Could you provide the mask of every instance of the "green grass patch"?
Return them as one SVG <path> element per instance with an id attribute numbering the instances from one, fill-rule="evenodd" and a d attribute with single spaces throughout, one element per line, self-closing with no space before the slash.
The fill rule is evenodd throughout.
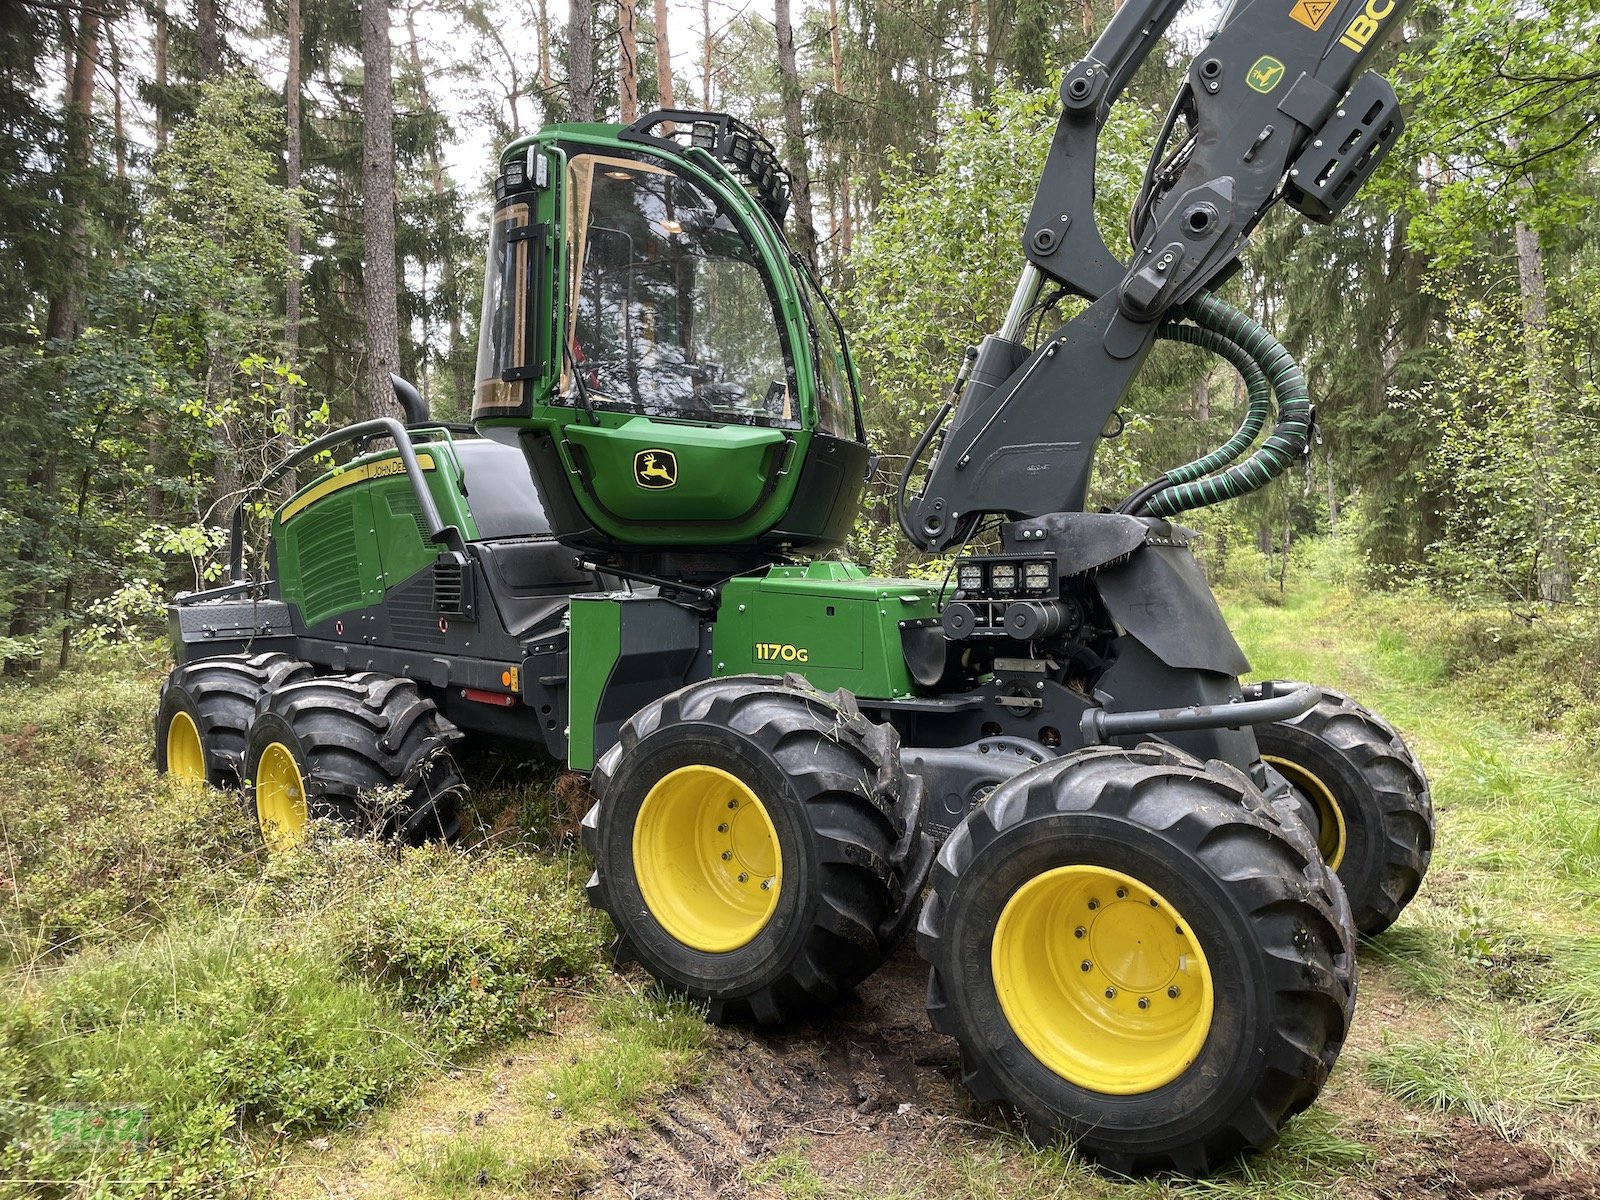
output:
<path id="1" fill-rule="evenodd" d="M 332 835 L 316 839 L 303 853 L 285 857 L 269 866 L 261 903 L 283 919 L 305 924 L 329 954 L 357 976 L 371 980 L 411 1016 L 445 1054 L 453 1054 L 542 1025 L 547 1016 L 544 986 L 591 979 L 601 967 L 605 921 L 586 904 L 581 888 L 581 869 L 572 860 L 551 860 L 519 853 L 469 854 L 444 846 L 426 846 L 397 856 L 391 846 Z"/>
<path id="2" fill-rule="evenodd" d="M 237 794 L 170 786 L 151 766 L 151 729 L 158 681 L 154 673 L 130 670 L 120 659 L 31 688 L 7 687 L 0 694 L 0 967 L 136 934 L 193 905 L 222 901 L 258 870 L 259 837 Z"/>
<path id="3" fill-rule="evenodd" d="M 347 1120 L 413 1077 L 427 1059 L 410 1025 L 374 988 L 246 922 L 220 922 L 207 929 L 158 934 L 136 944 L 79 955 L 65 965 L 32 972 L 0 1007 L 0 1096 L 7 1136 L 0 1138 L 0 1177 L 41 1181 L 93 1178 L 104 1195 L 143 1195 L 150 1179 L 167 1195 L 211 1194 L 242 1179 L 254 1158 L 241 1133 L 251 1130 L 291 1132 Z M 90 1137 L 73 1116 L 116 1109 L 139 1114 L 132 1127 Z"/>
<path id="4" fill-rule="evenodd" d="M 635 1126 L 654 1102 L 673 1089 L 695 1081 L 710 1034 L 701 1007 L 650 990 L 601 998 L 596 1013 L 597 1034 L 568 1062 L 556 1068 L 533 1085 L 534 1098 L 541 1099 L 566 1120 L 588 1128 L 601 1129 Z"/>
<path id="5" fill-rule="evenodd" d="M 523 1195 L 553 1194 L 554 1185 L 573 1178 L 573 1149 L 557 1131 L 519 1127 L 513 1141 L 502 1134 L 474 1133 L 435 1141 L 404 1159 L 403 1170 L 407 1179 L 425 1194 L 438 1197 L 482 1196 L 496 1192 Z"/>
<path id="6" fill-rule="evenodd" d="M 746 1182 L 754 1186 L 771 1189 L 788 1200 L 825 1200 L 835 1194 L 804 1155 L 803 1146 L 796 1146 L 744 1167 L 741 1173 Z"/>
<path id="7" fill-rule="evenodd" d="M 1510 1138 L 1519 1137 L 1541 1119 L 1600 1106 L 1600 1053 L 1592 1046 L 1574 1046 L 1561 1040 L 1541 1040 L 1500 1010 L 1488 1010 L 1464 1019 L 1452 1015 L 1446 1036 L 1434 1038 L 1395 1034 L 1385 1037 L 1383 1050 L 1370 1056 L 1366 1069 L 1376 1084 L 1403 1100 L 1441 1112 L 1458 1111 Z"/>

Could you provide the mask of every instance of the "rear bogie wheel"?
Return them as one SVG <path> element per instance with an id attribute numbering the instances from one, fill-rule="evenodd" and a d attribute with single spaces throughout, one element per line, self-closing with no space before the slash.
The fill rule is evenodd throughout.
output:
<path id="1" fill-rule="evenodd" d="M 1324 689 L 1317 705 L 1298 718 L 1257 727 L 1256 736 L 1262 758 L 1293 786 L 1318 818 L 1320 852 L 1338 875 L 1349 898 L 1358 932 L 1371 937 L 1392 925 L 1419 890 L 1429 863 L 1434 837 L 1434 818 L 1429 787 L 1421 766 L 1395 730 L 1375 714 L 1335 690 Z"/>
<path id="2" fill-rule="evenodd" d="M 1353 996 L 1353 935 L 1336 902 L 1337 883 L 1305 841 L 1287 835 L 1277 812 L 1241 773 L 1153 743 L 1134 750 L 1089 749 L 1040 765 L 1003 784 L 954 832 L 939 856 L 918 929 L 920 953 L 930 962 L 929 1009 L 934 1027 L 958 1040 L 966 1083 L 977 1098 L 1014 1108 L 1038 1141 L 1065 1137 L 1118 1173 L 1172 1170 L 1197 1177 L 1239 1151 L 1265 1146 L 1319 1091 L 1346 1035 Z"/>
<path id="3" fill-rule="evenodd" d="M 295 681 L 263 695 L 250 729 L 243 763 L 265 845 L 274 852 L 290 849 L 301 841 L 311 818 L 328 818 L 356 833 L 372 833 L 414 845 L 432 839 L 454 840 L 460 829 L 458 804 L 466 789 L 448 747 L 461 736 L 411 681 L 373 673 Z"/>
<path id="4" fill-rule="evenodd" d="M 157 771 L 186 783 L 230 787 L 238 786 L 247 733 L 260 696 L 283 684 L 312 676 L 311 666 L 288 655 L 274 652 L 249 656 L 238 655 L 201 659 L 174 668 L 162 686 L 155 723 L 154 759 Z"/>
<path id="5" fill-rule="evenodd" d="M 591 903 L 609 914 L 618 931 L 614 951 L 619 963 L 636 959 L 666 987 L 703 1000 L 713 1021 L 750 1016 L 763 1023 L 780 1022 L 835 1000 L 885 960 L 911 923 L 933 850 L 922 834 L 922 787 L 902 773 L 895 733 L 862 717 L 847 693 L 823 695 L 798 678 L 733 677 L 692 685 L 636 713 L 593 773 L 597 801 L 583 821 L 583 837 L 597 864 L 588 889 Z"/>

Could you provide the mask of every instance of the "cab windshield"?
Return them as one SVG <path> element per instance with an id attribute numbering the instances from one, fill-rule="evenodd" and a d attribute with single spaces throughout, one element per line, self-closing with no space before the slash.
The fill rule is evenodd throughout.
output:
<path id="1" fill-rule="evenodd" d="M 570 354 L 562 389 L 566 402 L 655 416 L 795 427 L 800 417 L 794 370 L 769 287 L 752 245 L 713 197 L 657 160 L 613 154 L 576 154 L 569 162 L 567 222 L 571 287 L 567 334 Z"/>

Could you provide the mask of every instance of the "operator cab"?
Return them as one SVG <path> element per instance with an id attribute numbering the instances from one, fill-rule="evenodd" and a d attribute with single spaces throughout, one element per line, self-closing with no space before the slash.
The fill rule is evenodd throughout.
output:
<path id="1" fill-rule="evenodd" d="M 708 551 L 720 562 L 837 545 L 848 531 L 859 497 L 867 457 L 854 376 L 841 327 L 809 272 L 790 252 L 780 231 L 788 184 L 766 141 L 725 115 L 675 112 L 653 114 L 632 126 L 556 125 L 506 151 L 491 230 L 474 418 L 485 435 L 521 448 L 538 480 L 555 536 L 575 547 L 626 555 Z"/>

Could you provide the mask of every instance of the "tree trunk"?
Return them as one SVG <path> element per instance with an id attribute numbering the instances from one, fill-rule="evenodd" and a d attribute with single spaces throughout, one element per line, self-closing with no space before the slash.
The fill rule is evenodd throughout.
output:
<path id="1" fill-rule="evenodd" d="M 301 0 L 287 0 L 286 28 L 286 186 L 291 195 L 297 195 L 302 183 L 301 94 Z M 284 357 L 291 371 L 297 369 L 300 339 L 302 231 L 299 219 L 289 222 L 286 237 L 286 255 Z M 283 394 L 288 441 L 292 447 L 296 439 L 298 423 L 296 388 L 292 382 L 287 382 Z"/>
<path id="2" fill-rule="evenodd" d="M 714 67 L 714 33 L 711 20 L 710 0 L 702 0 L 701 4 L 703 25 L 702 64 L 702 107 L 708 111 L 714 108 L 712 96 Z"/>
<path id="3" fill-rule="evenodd" d="M 853 217 L 851 199 L 850 166 L 842 137 L 835 146 L 840 217 L 837 228 L 838 250 L 836 262 L 840 267 L 846 269 L 852 252 L 853 230 Z M 829 0 L 830 46 L 833 91 L 836 101 L 843 96 L 843 57 L 839 29 L 838 0 Z"/>
<path id="4" fill-rule="evenodd" d="M 538 65 L 541 96 L 541 115 L 546 122 L 551 118 L 550 104 L 554 89 L 554 85 L 550 50 L 551 38 L 551 26 L 548 11 L 548 0 L 538 0 L 537 10 L 538 30 Z"/>
<path id="5" fill-rule="evenodd" d="M 195 9 L 196 33 L 200 81 L 212 80 L 220 73 L 221 45 L 218 15 L 217 0 L 196 0 Z"/>
<path id="6" fill-rule="evenodd" d="M 793 227 L 796 251 L 814 267 L 816 262 L 816 247 L 802 108 L 802 99 L 791 15 L 790 0 L 774 0 L 774 14 L 780 82 L 783 101 L 786 164 L 790 172 L 793 209 Z"/>
<path id="7" fill-rule="evenodd" d="M 619 74 L 618 81 L 621 124 L 631 124 L 638 119 L 637 0 L 618 0 Z"/>
<path id="8" fill-rule="evenodd" d="M 596 82 L 594 68 L 594 42 L 592 0 L 569 0 L 569 114 L 572 121 L 591 122 L 596 119 Z"/>
<path id="9" fill-rule="evenodd" d="M 392 412 L 393 396 L 390 374 L 399 370 L 397 297 L 398 287 L 395 236 L 396 215 L 392 85 L 392 56 L 388 7 L 384 0 L 362 0 L 363 199 L 362 203 L 364 308 L 368 366 L 365 399 L 357 416 L 364 418 Z"/>
<path id="10" fill-rule="evenodd" d="M 1550 365 L 1547 290 L 1539 232 L 1520 219 L 1514 227 L 1528 384 L 1534 424 L 1534 455 L 1543 462 L 1554 457 L 1553 402 L 1553 379 Z M 1539 599 L 1548 604 L 1563 603 L 1571 600 L 1571 574 L 1565 548 L 1565 518 L 1559 501 L 1550 492 L 1547 472 L 1536 468 L 1533 475 L 1537 554 L 1536 585 Z M 1526 197 L 1531 185 L 1525 176 L 1519 188 Z"/>
<path id="11" fill-rule="evenodd" d="M 155 141 L 158 154 L 166 152 L 168 139 L 166 90 L 168 79 L 169 26 L 166 0 L 157 0 L 154 15 L 154 63 L 155 81 L 158 93 L 158 102 L 154 105 Z"/>
<path id="12" fill-rule="evenodd" d="M 656 42 L 656 63 L 658 98 L 659 108 L 666 109 L 674 108 L 672 71 L 666 0 L 654 0 L 654 19 Z"/>

